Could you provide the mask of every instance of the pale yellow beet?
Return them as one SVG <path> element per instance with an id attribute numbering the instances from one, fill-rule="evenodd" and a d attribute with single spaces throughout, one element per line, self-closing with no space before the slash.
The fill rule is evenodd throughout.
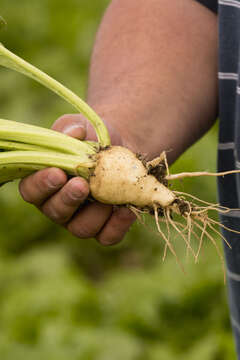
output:
<path id="1" fill-rule="evenodd" d="M 113 146 L 108 149 L 101 151 L 98 155 L 97 164 L 94 173 L 90 178 L 90 187 L 92 196 L 97 200 L 103 203 L 119 205 L 128 204 L 134 205 L 138 207 L 143 207 L 156 205 L 162 208 L 166 208 L 172 204 L 177 197 L 166 187 L 162 184 L 153 176 L 148 174 L 147 170 L 141 161 L 137 158 L 135 154 L 128 149 L 118 146 Z"/>

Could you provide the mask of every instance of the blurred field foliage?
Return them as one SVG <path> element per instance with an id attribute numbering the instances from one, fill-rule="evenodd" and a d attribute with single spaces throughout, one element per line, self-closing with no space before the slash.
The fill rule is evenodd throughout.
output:
<path id="1" fill-rule="evenodd" d="M 187 275 L 182 273 L 172 256 L 168 255 L 164 265 L 162 261 L 163 245 L 160 237 L 139 224 L 135 224 L 122 244 L 111 248 L 102 248 L 93 240 L 82 241 L 71 236 L 65 230 L 54 225 L 30 205 L 24 203 L 18 194 L 16 183 L 9 183 L 0 190 L 1 213 L 0 220 L 0 358 L 4 360 L 27 359 L 64 360 L 176 360 L 233 360 L 235 356 L 226 300 L 226 289 L 219 259 L 213 246 L 206 241 L 199 264 L 195 264 L 186 254 L 182 241 L 175 234 L 177 251 L 184 263 Z M 6 29 L 1 32 L 0 39 L 10 49 L 47 72 L 84 97 L 90 56 L 95 34 L 102 15 L 107 5 L 108 0 L 20 0 L 1 0 L 0 13 L 8 23 Z M 67 104 L 36 83 L 6 69 L 0 69 L 0 117 L 49 127 L 58 116 L 74 111 Z M 217 125 L 200 142 L 183 155 L 171 171 L 215 170 L 217 135 Z M 192 193 L 208 201 L 216 201 L 216 181 L 201 178 L 177 183 L 180 190 Z M 155 223 L 148 219 L 148 225 L 153 228 Z"/>

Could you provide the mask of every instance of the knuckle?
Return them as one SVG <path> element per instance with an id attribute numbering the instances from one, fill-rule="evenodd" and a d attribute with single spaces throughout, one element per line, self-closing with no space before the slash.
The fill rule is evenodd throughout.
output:
<path id="1" fill-rule="evenodd" d="M 87 187 L 86 186 L 82 186 L 77 182 L 77 178 L 69 181 L 68 186 L 62 191 L 61 196 L 62 201 L 66 206 L 70 206 L 70 207 L 79 205 L 87 198 L 89 191 Z"/>
<path id="2" fill-rule="evenodd" d="M 47 192 L 49 187 L 49 184 L 47 178 L 47 174 L 43 173 L 45 174 L 38 174 L 38 176 L 34 179 L 34 183 L 36 187 L 37 190 L 41 193 Z"/>
<path id="3" fill-rule="evenodd" d="M 57 168 L 50 168 L 42 171 L 37 174 L 38 176 L 36 180 L 36 186 L 38 186 L 40 190 L 47 191 L 61 188 L 65 183 L 66 181 L 66 174 L 61 170 Z"/>
<path id="4" fill-rule="evenodd" d="M 70 207 L 74 207 L 80 205 L 83 201 L 85 199 L 84 196 L 78 196 L 72 193 L 65 192 L 61 195 L 61 199 L 65 206 Z"/>
<path id="5" fill-rule="evenodd" d="M 54 222 L 58 224 L 62 224 L 66 223 L 68 219 L 68 215 L 66 214 L 62 214 L 59 210 L 59 208 L 57 208 L 54 206 L 50 204 L 44 204 L 46 205 L 42 206 L 42 209 L 41 209 L 44 215 L 45 215 L 49 218 Z"/>

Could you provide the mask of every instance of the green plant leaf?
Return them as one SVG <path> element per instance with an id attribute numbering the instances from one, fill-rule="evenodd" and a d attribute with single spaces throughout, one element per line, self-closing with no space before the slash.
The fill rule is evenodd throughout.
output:
<path id="1" fill-rule="evenodd" d="M 104 147 L 111 145 L 110 137 L 107 129 L 105 125 L 102 120 L 89 105 L 74 93 L 57 81 L 40 70 L 16 55 L 7 49 L 0 42 L 0 65 L 23 74 L 31 78 L 40 83 L 44 86 L 48 88 L 64 99 L 73 106 L 88 119 L 94 128 L 100 145 Z"/>

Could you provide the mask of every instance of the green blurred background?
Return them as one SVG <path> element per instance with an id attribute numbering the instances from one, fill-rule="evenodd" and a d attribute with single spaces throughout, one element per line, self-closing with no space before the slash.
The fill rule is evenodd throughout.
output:
<path id="1" fill-rule="evenodd" d="M 54 225 L 33 207 L 22 200 L 17 191 L 17 183 L 10 183 L 0 189 L 1 212 L 0 219 L 0 358 L 4 360 L 29 359 L 62 360 L 176 360 L 233 360 L 235 356 L 226 298 L 226 293 L 220 261 L 213 246 L 206 241 L 197 266 L 187 255 L 181 239 L 172 233 L 179 256 L 185 264 L 186 276 L 179 268 L 174 258 L 168 254 L 166 261 L 162 263 L 163 243 L 160 237 L 138 223 L 134 225 L 123 243 L 113 248 L 103 248 L 93 240 L 79 240 L 68 234 L 65 230 Z M 9 24 L 1 33 L 0 40 L 10 49 L 47 72 L 84 97 L 86 88 L 90 54 L 98 24 L 109 1 L 105 0 L 20 0 L 1 0 L 0 13 Z M 36 83 L 6 69 L 0 69 L 0 117 L 49 127 L 58 116 L 74 111 L 66 103 Z M 182 156 L 172 169 L 173 172 L 187 170 L 215 170 L 217 138 L 217 125 L 201 141 Z M 190 192 L 208 201 L 216 201 L 216 181 L 202 178 L 181 182 L 176 185 L 182 191 Z M 155 225 L 151 219 L 146 221 L 152 229 Z"/>

